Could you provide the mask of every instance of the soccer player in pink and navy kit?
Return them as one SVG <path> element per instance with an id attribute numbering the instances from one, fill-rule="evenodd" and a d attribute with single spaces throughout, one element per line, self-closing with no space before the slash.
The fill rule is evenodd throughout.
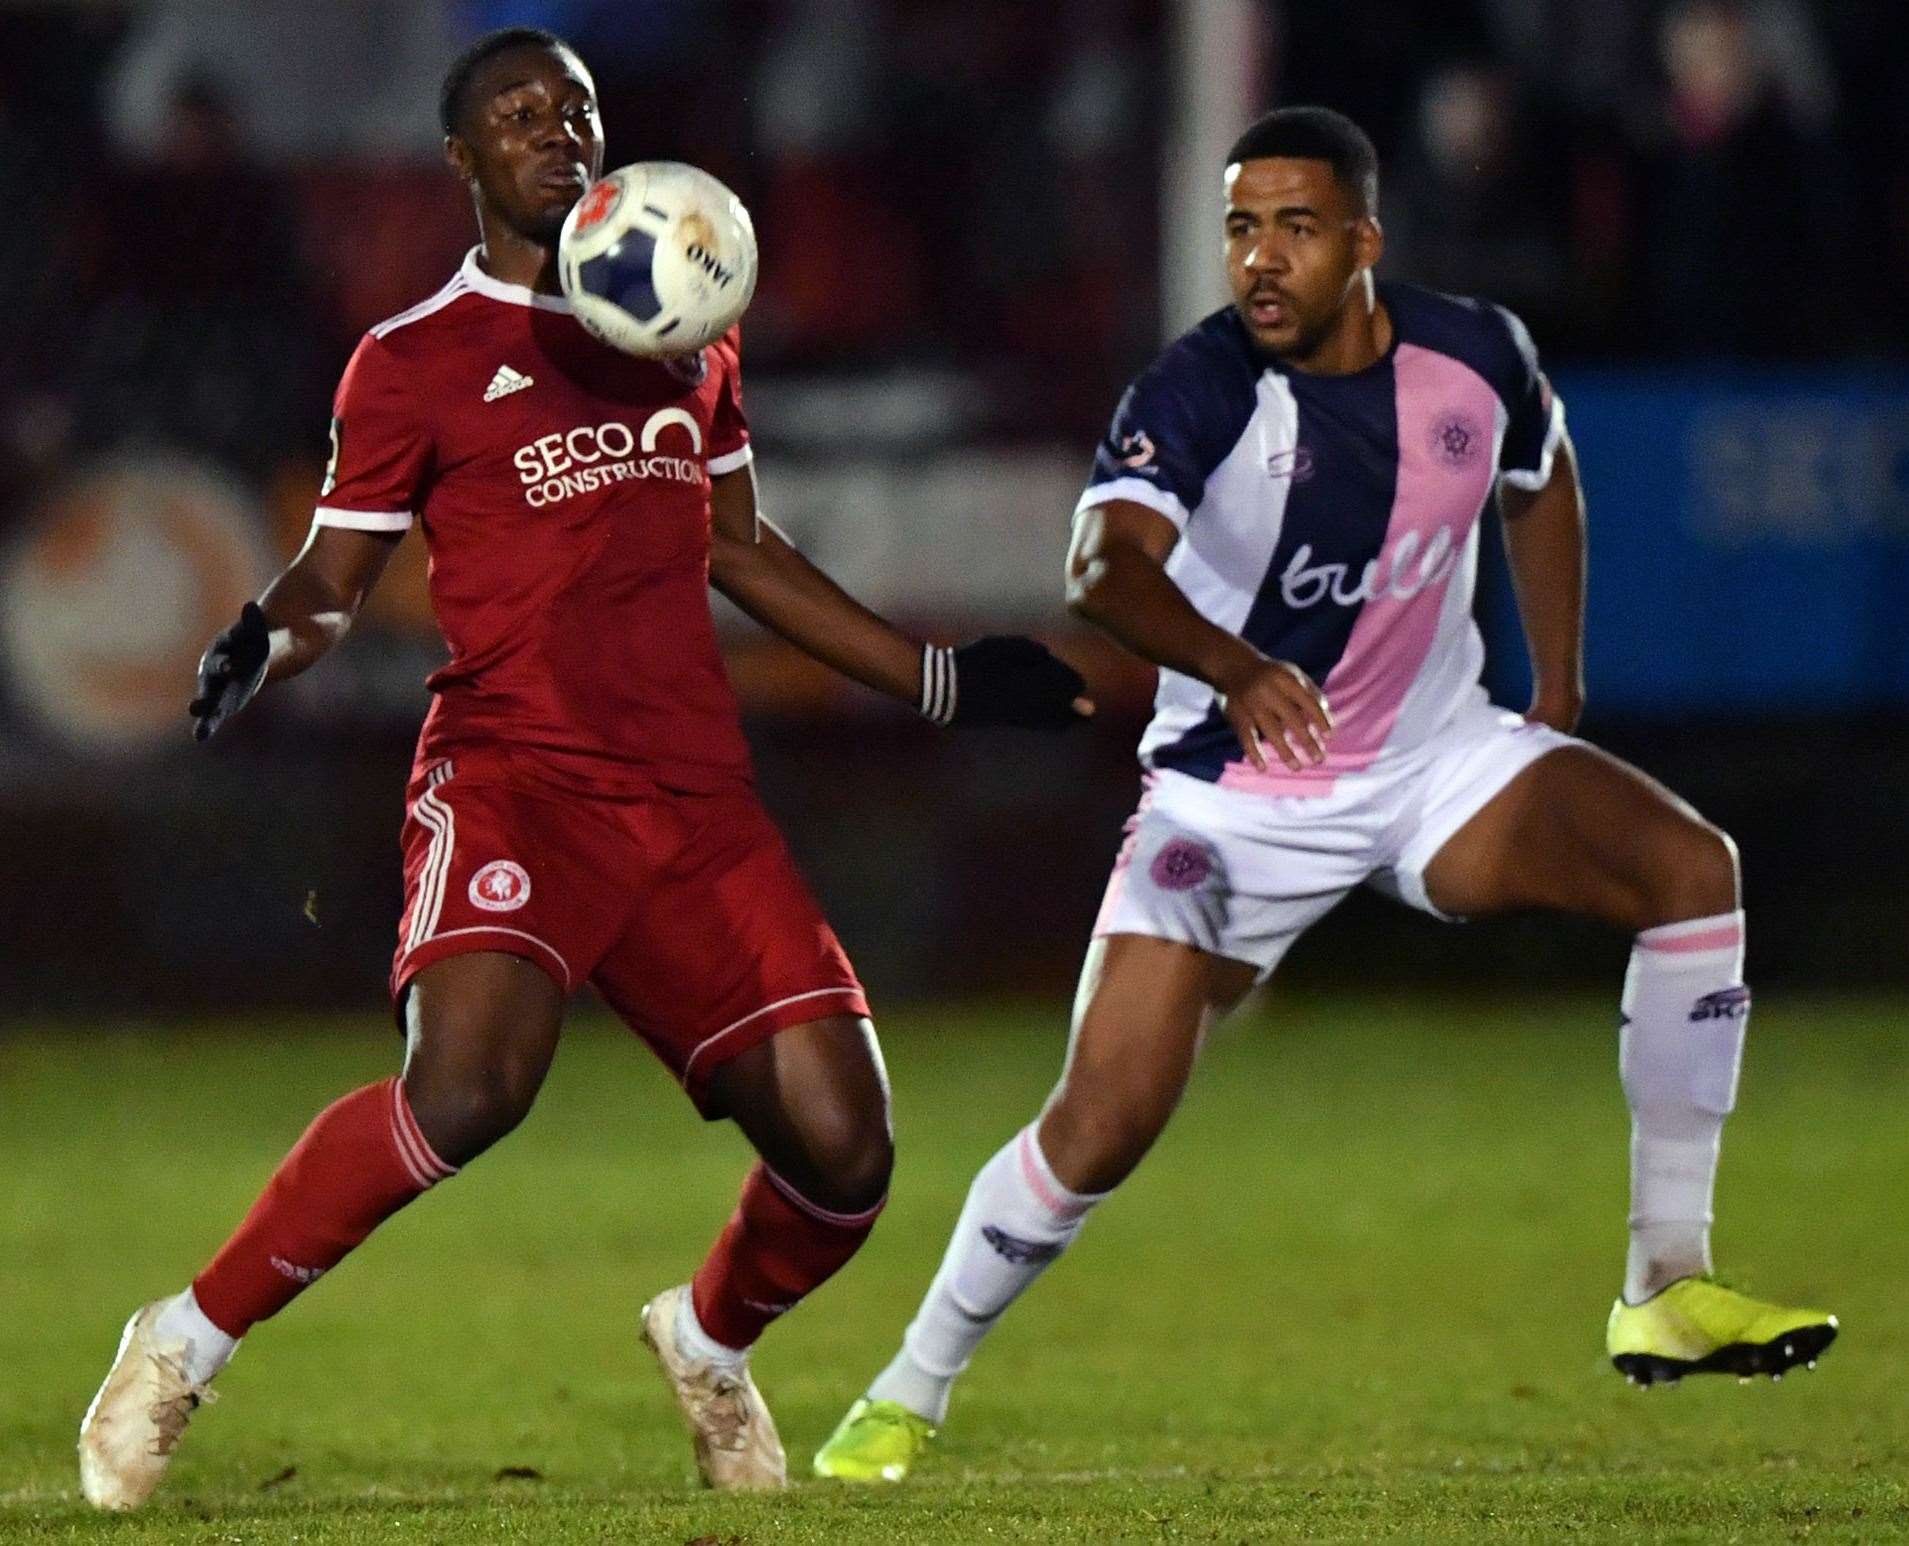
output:
<path id="1" fill-rule="evenodd" d="M 440 109 L 448 160 L 472 191 L 482 241 L 437 295 L 370 330 L 337 390 L 330 468 L 305 551 L 206 653 L 192 710 L 203 740 L 270 681 L 305 670 L 338 641 L 403 533 L 417 523 L 430 550 L 432 603 L 449 650 L 418 745 L 402 837 L 406 902 L 389 983 L 408 1041 L 402 1074 L 341 1097 L 314 1119 L 237 1229 L 186 1289 L 137 1311 L 80 1430 L 82 1490 L 98 1507 L 134 1508 L 153 1491 L 208 1384 L 251 1329 L 286 1306 L 390 1217 L 502 1139 L 527 1112 L 555 1052 L 566 995 L 587 981 L 672 1071 L 703 1115 L 733 1119 L 761 1156 L 693 1281 L 655 1295 L 639 1324 L 683 1411 L 705 1481 L 725 1489 L 781 1486 L 785 1458 L 746 1359 L 760 1333 L 854 1255 L 882 1210 L 892 1158 L 886 1081 L 861 984 L 760 803 L 708 607 L 709 585 L 822 661 L 945 722 L 1062 726 L 1087 710 L 1078 675 L 1029 639 L 989 639 L 953 650 L 914 641 L 844 595 L 758 517 L 736 333 L 691 356 L 663 362 L 623 356 L 585 333 L 557 291 L 555 253 L 563 218 L 602 169 L 602 131 L 589 72 L 561 40 L 530 28 L 482 38 L 447 73 Z"/>
<path id="2" fill-rule="evenodd" d="M 1729 838 L 1640 772 L 1572 737 L 1582 702 L 1583 505 L 1563 412 L 1520 321 L 1496 305 L 1373 280 L 1381 250 L 1375 153 L 1357 126 L 1322 108 L 1273 112 L 1242 135 L 1225 167 L 1224 244 L 1234 302 L 1171 345 L 1123 398 L 1077 509 L 1068 578 L 1071 607 L 1161 668 L 1155 713 L 1140 746 L 1146 787 L 1110 880 L 1084 968 L 1065 1071 L 1044 1109 L 979 1172 L 935 1280 L 898 1353 L 815 1459 L 818 1472 L 848 1480 L 899 1479 L 944 1417 L 951 1386 L 996 1318 L 1074 1239 L 1092 1210 L 1138 1163 L 1176 1106 L 1204 1034 L 1350 889 L 1367 884 L 1444 919 L 1541 907 L 1601 920 L 1634 938 L 1622 999 L 1620 1072 L 1633 1117 L 1630 1252 L 1606 1341 L 1617 1368 L 1644 1384 L 1702 1371 L 1775 1374 L 1814 1357 L 1835 1335 L 1834 1316 L 1751 1301 L 1710 1279 L 1709 1225 L 1720 1129 L 1734 1102 L 1748 1007 L 1736 855 Z M 1525 714 L 1493 708 L 1479 683 L 1484 651 L 1471 614 L 1481 517 L 1496 493 L 1537 683 Z"/>

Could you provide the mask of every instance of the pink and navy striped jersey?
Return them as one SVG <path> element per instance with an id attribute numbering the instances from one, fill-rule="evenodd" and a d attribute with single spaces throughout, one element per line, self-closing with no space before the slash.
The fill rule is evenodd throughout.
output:
<path id="1" fill-rule="evenodd" d="M 1480 518 L 1499 478 L 1527 490 L 1547 483 L 1564 421 L 1523 324 L 1500 306 L 1387 283 L 1378 292 L 1394 326 L 1393 346 L 1369 368 L 1347 375 L 1306 374 L 1259 352 L 1232 307 L 1212 315 L 1173 344 L 1129 388 L 1101 445 L 1080 508 L 1126 499 L 1163 513 L 1181 533 L 1165 568 L 1199 612 L 1267 654 L 1299 665 L 1323 688 L 1337 721 L 1324 764 L 1302 773 L 1253 770 L 1206 683 L 1164 669 L 1140 756 L 1146 765 L 1269 794 L 1319 794 L 1344 775 L 1372 768 L 1420 747 L 1467 702 L 1482 698 L 1483 645 L 1472 619 Z"/>

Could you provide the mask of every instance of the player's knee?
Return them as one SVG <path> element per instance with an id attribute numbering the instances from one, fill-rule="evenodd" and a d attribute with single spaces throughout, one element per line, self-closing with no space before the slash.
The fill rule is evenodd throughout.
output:
<path id="1" fill-rule="evenodd" d="M 406 1092 L 419 1128 L 436 1154 L 448 1164 L 463 1166 L 513 1131 L 528 1114 L 542 1081 L 544 1066 L 541 1060 L 504 1056 L 482 1066 L 443 1073 L 423 1069 L 406 1072 Z"/>
<path id="2" fill-rule="evenodd" d="M 894 1156 L 892 1137 L 884 1126 L 863 1132 L 852 1150 L 842 1155 L 837 1167 L 832 1174 L 836 1205 L 844 1211 L 859 1212 L 873 1207 L 887 1195 L 893 1168 Z"/>
<path id="3" fill-rule="evenodd" d="M 1073 1069 L 1041 1122 L 1042 1149 L 1059 1180 L 1072 1191 L 1090 1194 L 1105 1192 L 1118 1185 L 1137 1166 L 1162 1131 L 1172 1107 L 1153 1092 L 1122 1079 Z"/>
<path id="4" fill-rule="evenodd" d="M 817 1158 L 813 1201 L 848 1215 L 864 1212 L 888 1196 L 888 1180 L 895 1169 L 895 1143 L 888 1133 L 888 1123 L 859 1125 Z"/>
<path id="5" fill-rule="evenodd" d="M 1727 833 L 1699 819 L 1682 822 L 1660 844 L 1639 925 L 1640 929 L 1732 912 L 1739 906 L 1739 863 L 1737 847 Z"/>
<path id="6" fill-rule="evenodd" d="M 842 1212 L 860 1212 L 877 1205 L 887 1193 L 895 1155 L 886 1109 L 843 1113 L 813 1134 L 808 1148 L 812 1178 L 805 1178 L 803 1190 L 818 1205 Z"/>

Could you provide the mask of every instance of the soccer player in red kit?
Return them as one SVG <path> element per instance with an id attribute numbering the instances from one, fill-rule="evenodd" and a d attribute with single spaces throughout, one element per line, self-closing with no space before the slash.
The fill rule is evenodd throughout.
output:
<path id="1" fill-rule="evenodd" d="M 705 1118 L 731 1118 L 759 1152 L 737 1208 L 691 1283 L 657 1294 L 640 1320 L 688 1423 L 704 1480 L 727 1489 L 783 1485 L 783 1452 L 746 1362 L 759 1333 L 852 1257 L 882 1209 L 892 1158 L 885 1073 L 858 979 L 760 805 L 708 609 L 708 584 L 818 659 L 943 721 L 1061 726 L 1088 710 L 1077 675 L 1028 639 L 987 639 L 956 650 L 918 643 L 855 603 L 759 519 L 734 332 L 694 357 L 664 363 L 624 356 L 587 336 L 560 297 L 554 253 L 564 216 L 602 169 L 602 132 L 589 72 L 557 37 L 514 28 L 476 42 L 447 73 L 440 105 L 448 160 L 472 191 L 482 241 L 443 290 L 364 337 L 337 391 L 330 467 L 309 541 L 291 565 L 206 652 L 192 709 L 203 740 L 269 682 L 298 674 L 339 641 L 405 530 L 421 523 L 431 557 L 431 595 L 451 658 L 433 677 L 402 830 L 407 896 L 390 983 L 407 1038 L 403 1072 L 328 1106 L 288 1154 L 239 1228 L 184 1291 L 138 1310 L 80 1430 L 82 1488 L 96 1506 L 131 1509 L 151 1494 L 208 1384 L 247 1333 L 335 1265 L 385 1219 L 486 1150 L 524 1117 L 551 1062 L 567 993 L 587 980 L 672 1071 Z"/>

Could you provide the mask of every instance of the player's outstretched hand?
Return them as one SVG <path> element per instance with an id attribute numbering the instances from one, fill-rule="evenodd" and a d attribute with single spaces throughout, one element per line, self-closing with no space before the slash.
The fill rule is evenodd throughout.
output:
<path id="1" fill-rule="evenodd" d="M 203 743 L 251 700 L 263 683 L 270 657 L 270 628 L 257 602 L 247 601 L 237 622 L 219 634 L 206 649 L 199 663 L 195 694 L 188 707 L 194 720 L 194 739 Z"/>
<path id="2" fill-rule="evenodd" d="M 1326 698 L 1304 670 L 1289 662 L 1262 658 L 1221 686 L 1220 706 L 1234 729 L 1249 760 L 1260 771 L 1268 771 L 1267 747 L 1292 772 L 1322 763 L 1334 722 Z"/>
<path id="3" fill-rule="evenodd" d="M 1085 694 L 1085 678 L 1038 642 L 1023 636 L 988 636 L 953 649 L 932 645 L 924 647 L 921 713 L 940 725 L 1006 725 L 1042 729 L 1063 729 L 1093 714 L 1095 706 Z"/>

